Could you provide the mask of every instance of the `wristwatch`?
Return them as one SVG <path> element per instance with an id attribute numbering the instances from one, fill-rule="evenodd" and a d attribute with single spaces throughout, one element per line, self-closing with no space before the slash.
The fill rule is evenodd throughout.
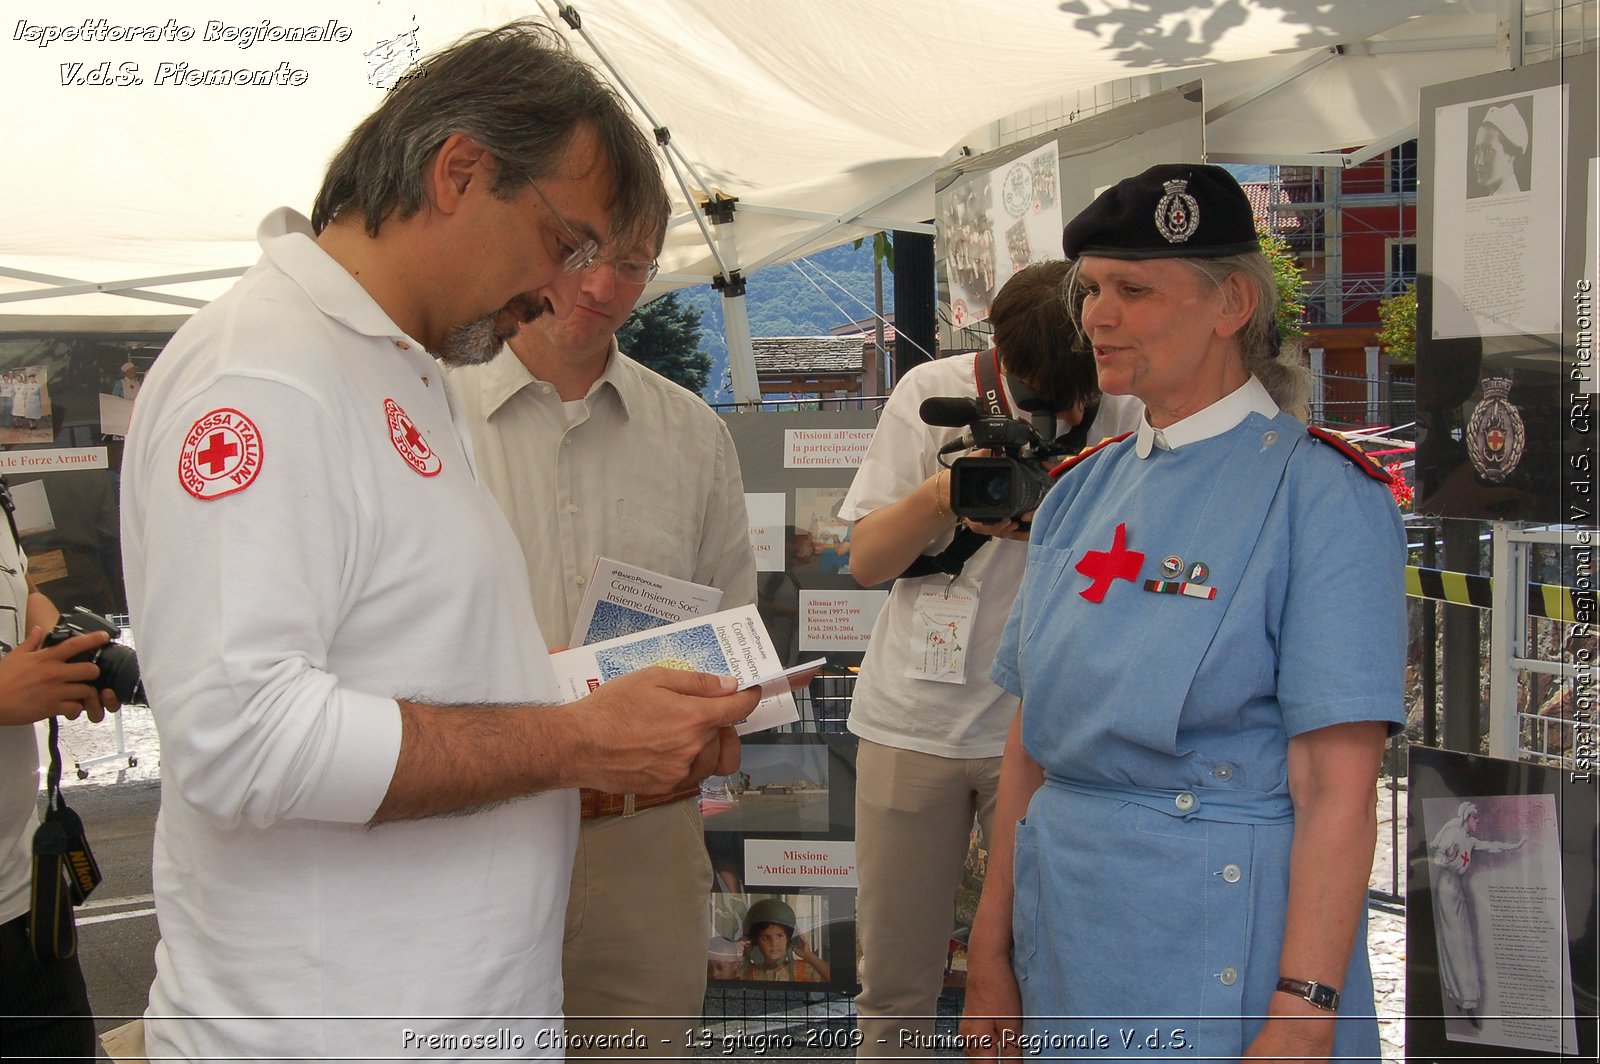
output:
<path id="1" fill-rule="evenodd" d="M 1319 1009 L 1335 1013 L 1339 1008 L 1340 994 L 1338 990 L 1328 985 L 1313 981 L 1309 982 L 1280 976 L 1277 982 L 1276 990 L 1302 999 Z"/>

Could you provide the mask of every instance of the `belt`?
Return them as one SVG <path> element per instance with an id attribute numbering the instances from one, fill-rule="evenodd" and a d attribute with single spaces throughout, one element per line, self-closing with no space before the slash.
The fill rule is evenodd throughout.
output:
<path id="1" fill-rule="evenodd" d="M 1288 824 L 1294 821 L 1292 801 L 1287 794 L 1279 795 L 1228 789 L 1195 787 L 1184 791 L 1133 787 L 1095 785 L 1046 773 L 1046 786 L 1086 795 L 1136 804 L 1176 818 L 1243 824 Z"/>
<path id="2" fill-rule="evenodd" d="M 663 795 L 643 795 L 610 793 L 584 788 L 580 790 L 580 810 L 582 819 L 594 819 L 615 815 L 627 817 L 645 809 L 675 803 L 700 796 L 700 789 L 698 785 Z"/>

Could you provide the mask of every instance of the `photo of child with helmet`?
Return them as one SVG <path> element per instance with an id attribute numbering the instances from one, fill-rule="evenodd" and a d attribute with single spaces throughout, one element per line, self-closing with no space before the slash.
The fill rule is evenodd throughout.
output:
<path id="1" fill-rule="evenodd" d="M 810 947 L 804 935 L 798 934 L 795 910 L 787 903 L 775 898 L 764 898 L 753 903 L 746 914 L 744 941 L 745 945 L 739 978 L 750 981 L 793 982 L 827 982 L 831 980 L 831 967 Z"/>

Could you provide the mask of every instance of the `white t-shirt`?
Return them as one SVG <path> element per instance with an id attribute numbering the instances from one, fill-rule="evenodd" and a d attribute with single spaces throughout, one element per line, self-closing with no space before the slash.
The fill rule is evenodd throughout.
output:
<path id="1" fill-rule="evenodd" d="M 918 594 L 926 587 L 944 587 L 950 579 L 942 574 L 895 581 L 874 626 L 855 689 L 848 725 L 852 733 L 878 744 L 949 758 L 997 757 L 1002 751 L 1018 700 L 987 679 L 1003 628 L 1024 571 L 1027 544 L 998 538 L 985 544 L 966 562 L 956 587 L 977 590 L 978 608 L 971 625 L 963 685 L 908 676 L 919 631 L 915 610 Z M 840 516 L 853 522 L 904 497 L 938 469 L 937 451 L 965 430 L 927 425 L 920 418 L 921 402 L 933 396 L 976 397 L 975 352 L 918 364 L 904 375 L 887 401 L 864 460 L 840 509 Z M 1136 428 L 1144 409 L 1136 398 L 1105 395 L 1088 437 L 1091 442 Z M 937 555 L 955 535 L 953 527 L 921 551 Z"/>
<path id="2" fill-rule="evenodd" d="M 31 879 L 32 837 L 38 824 L 39 756 L 34 725 L 0 726 L 0 924 L 27 913 Z M 14 648 L 26 636 L 26 559 L 4 521 L 0 519 L 0 641 Z"/>
<path id="3" fill-rule="evenodd" d="M 552 701 L 556 692 L 512 532 L 473 469 L 470 440 L 454 415 L 438 367 L 312 239 L 304 218 L 282 209 L 261 223 L 262 260 L 228 293 L 192 317 L 153 366 L 136 406 L 123 463 L 122 533 L 129 600 L 163 755 L 163 795 L 154 844 L 154 886 L 161 936 L 146 1033 L 153 1058 L 394 1056 L 428 1050 L 416 1037 L 514 1032 L 524 1043 L 464 1047 L 463 1058 L 549 1051 L 537 1041 L 561 1010 L 560 945 L 576 827 L 575 791 L 548 792 L 475 813 L 366 827 L 391 782 L 401 740 L 397 698 L 440 703 Z"/>

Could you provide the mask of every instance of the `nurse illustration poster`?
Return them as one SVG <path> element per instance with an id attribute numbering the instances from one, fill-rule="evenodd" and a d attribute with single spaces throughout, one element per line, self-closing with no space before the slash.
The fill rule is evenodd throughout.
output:
<path id="1" fill-rule="evenodd" d="M 1565 950 L 1566 913 L 1561 890 L 1561 860 L 1555 795 L 1527 794 L 1428 798 L 1422 805 L 1428 841 L 1428 868 L 1434 899 L 1434 919 L 1447 1038 L 1456 1041 L 1565 1053 L 1577 1052 L 1570 965 Z"/>
<path id="2" fill-rule="evenodd" d="M 1587 771 L 1415 746 L 1410 747 L 1407 828 L 1405 1043 L 1408 1059 L 1507 1058 L 1512 1050 L 1577 1059 L 1594 1059 L 1600 1027 L 1595 1015 L 1600 976 L 1596 961 L 1600 921 L 1596 777 Z"/>

